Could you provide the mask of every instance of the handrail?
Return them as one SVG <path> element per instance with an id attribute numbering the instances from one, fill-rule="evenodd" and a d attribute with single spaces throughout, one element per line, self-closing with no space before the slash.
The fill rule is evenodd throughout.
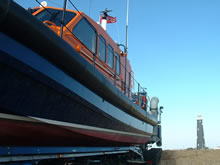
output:
<path id="1" fill-rule="evenodd" d="M 44 24 L 50 24 L 54 26 L 56 28 L 57 27 L 56 24 L 48 20 L 43 21 Z"/>

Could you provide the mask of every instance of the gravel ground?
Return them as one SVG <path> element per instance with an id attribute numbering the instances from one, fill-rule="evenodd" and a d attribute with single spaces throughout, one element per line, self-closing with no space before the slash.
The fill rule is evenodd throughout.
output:
<path id="1" fill-rule="evenodd" d="M 161 158 L 160 165 L 220 165 L 220 150 L 212 150 L 208 149 L 210 150 L 167 150 L 163 151 Z"/>

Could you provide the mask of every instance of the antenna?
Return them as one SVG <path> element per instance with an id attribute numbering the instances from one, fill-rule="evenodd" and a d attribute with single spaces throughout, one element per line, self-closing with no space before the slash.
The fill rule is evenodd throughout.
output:
<path id="1" fill-rule="evenodd" d="M 127 0 L 127 7 L 126 22 L 126 42 L 125 49 L 125 53 L 128 54 L 128 20 L 129 6 L 129 0 Z M 125 88 L 124 93 L 126 96 L 127 88 L 127 83 L 126 85 L 127 81 L 127 75 L 126 77 L 127 73 L 127 56 L 125 56 L 125 78 L 124 83 L 125 81 Z"/>
<path id="2" fill-rule="evenodd" d="M 128 21 L 129 7 L 129 0 L 127 0 L 127 8 L 126 21 L 126 52 L 124 53 L 128 53 Z"/>
<path id="3" fill-rule="evenodd" d="M 103 11 L 101 11 L 99 12 L 104 14 L 104 19 L 107 19 L 108 13 L 111 12 L 112 12 L 112 10 L 108 10 L 107 8 Z"/>

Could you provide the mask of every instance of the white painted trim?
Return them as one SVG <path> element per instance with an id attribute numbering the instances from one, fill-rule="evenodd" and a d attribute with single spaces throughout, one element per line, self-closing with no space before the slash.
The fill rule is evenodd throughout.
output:
<path id="1" fill-rule="evenodd" d="M 22 116 L 8 114 L 2 113 L 0 113 L 0 119 L 6 119 L 15 120 L 22 121 L 31 122 L 42 123 L 40 121 L 33 119 L 35 118 L 30 118 Z"/>
<path id="2" fill-rule="evenodd" d="M 54 120 L 39 118 L 35 117 L 31 117 L 31 118 L 44 122 L 42 123 L 47 123 L 49 124 L 63 126 L 68 127 L 72 127 L 81 129 L 90 130 L 99 131 L 101 132 L 114 133 L 128 135 L 137 136 L 148 137 L 147 135 L 143 135 L 134 133 L 130 133 L 122 131 L 118 131 L 109 129 L 101 128 L 90 126 L 83 125 L 79 124 L 76 124 L 64 122 Z"/>
<path id="3" fill-rule="evenodd" d="M 83 125 L 79 124 L 76 124 L 65 122 L 54 120 L 47 119 L 35 117 L 30 116 L 26 117 L 14 115 L 8 114 L 0 113 L 0 119 L 2 118 L 4 119 L 15 120 L 29 122 L 41 123 L 45 123 L 53 125 L 68 127 L 76 128 L 79 129 L 90 130 L 103 132 L 110 133 L 120 134 L 133 136 L 146 137 L 150 137 L 149 135 L 145 135 L 133 133 L 123 132 L 125 131 L 120 131 L 109 129 L 101 128 L 90 126 Z"/>

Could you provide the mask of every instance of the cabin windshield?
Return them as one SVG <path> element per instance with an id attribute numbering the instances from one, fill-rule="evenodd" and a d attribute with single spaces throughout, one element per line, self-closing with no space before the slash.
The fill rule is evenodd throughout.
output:
<path id="1" fill-rule="evenodd" d="M 44 22 L 46 20 L 50 21 L 54 23 L 58 26 L 61 26 L 61 23 L 63 11 L 62 10 L 52 9 L 46 8 L 46 9 L 34 16 L 36 17 L 42 22 Z M 65 15 L 64 24 L 65 25 L 77 15 L 73 12 L 66 11 Z"/>

